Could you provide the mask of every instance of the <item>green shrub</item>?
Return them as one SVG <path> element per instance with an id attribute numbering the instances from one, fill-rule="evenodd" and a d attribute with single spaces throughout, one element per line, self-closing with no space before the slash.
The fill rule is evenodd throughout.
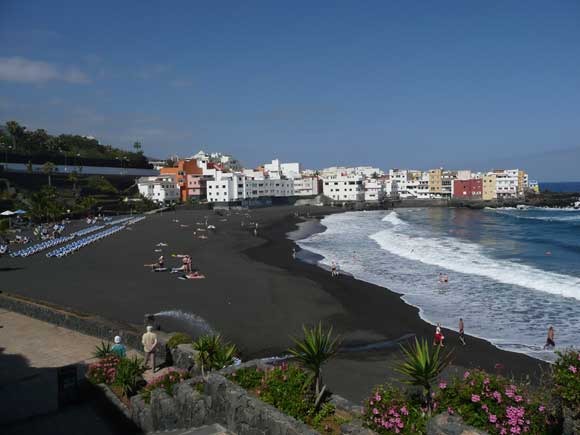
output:
<path id="1" fill-rule="evenodd" d="M 167 347 L 171 349 L 175 349 L 178 345 L 183 344 L 189 344 L 193 343 L 193 339 L 188 335 L 184 333 L 176 333 L 169 339 L 167 343 Z"/>
<path id="2" fill-rule="evenodd" d="M 131 358 L 122 358 L 116 368 L 116 376 L 113 385 L 114 385 L 120 388 L 122 394 L 127 397 L 131 396 L 137 392 L 139 385 L 142 381 L 142 376 L 146 369 L 142 359 L 137 357 Z"/>
<path id="3" fill-rule="evenodd" d="M 443 382 L 439 386 L 439 390 L 435 397 L 435 404 L 448 413 L 460 415 L 467 424 L 484 430 L 492 434 L 510 434 L 515 433 L 546 434 L 551 432 L 551 419 L 545 404 L 540 403 L 536 397 L 519 386 L 502 377 L 488 374 L 481 370 L 466 371 L 462 379 L 456 379 L 449 385 Z"/>
<path id="4" fill-rule="evenodd" d="M 380 434 L 422 434 L 426 433 L 426 423 L 428 419 L 427 408 L 421 408 L 421 400 L 413 400 L 408 398 L 399 390 L 389 385 L 377 386 L 372 395 L 366 402 L 364 418 L 365 425 L 369 428 Z"/>
<path id="5" fill-rule="evenodd" d="M 258 387 L 261 383 L 263 376 L 263 372 L 259 371 L 254 368 L 243 368 L 238 370 L 229 376 L 230 379 L 237 383 L 243 388 L 248 390 L 252 390 Z"/>
<path id="6" fill-rule="evenodd" d="M 173 396 L 173 389 L 175 385 L 190 377 L 189 373 L 187 371 L 175 370 L 170 370 L 169 372 L 156 378 L 151 381 L 145 386 L 141 392 L 141 395 L 146 403 L 150 403 L 151 395 L 152 391 L 158 388 L 162 388 L 168 395 Z"/>
<path id="7" fill-rule="evenodd" d="M 554 391 L 557 396 L 562 398 L 565 405 L 575 411 L 580 411 L 580 352 L 573 350 L 569 350 L 565 352 L 556 352 L 559 357 L 553 367 L 554 382 L 555 386 Z"/>

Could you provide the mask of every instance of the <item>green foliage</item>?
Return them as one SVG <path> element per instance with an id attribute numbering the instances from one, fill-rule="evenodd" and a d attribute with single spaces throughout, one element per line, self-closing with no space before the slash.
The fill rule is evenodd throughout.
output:
<path id="1" fill-rule="evenodd" d="M 170 370 L 170 371 L 156 378 L 151 381 L 145 386 L 141 392 L 141 395 L 146 403 L 150 403 L 151 395 L 152 391 L 161 387 L 168 395 L 173 396 L 173 392 L 174 386 L 186 379 L 190 377 L 189 373 L 186 371 Z"/>
<path id="2" fill-rule="evenodd" d="M 298 366 L 282 363 L 281 365 L 264 370 L 253 368 L 240 369 L 227 377 L 246 389 L 254 392 L 263 401 L 272 405 L 286 414 L 315 427 L 320 424 L 322 420 L 334 414 L 334 406 L 329 403 L 323 403 L 319 410 L 316 409 L 315 402 L 316 397 L 312 388 L 312 375 Z"/>
<path id="3" fill-rule="evenodd" d="M 4 236 L 7 234 L 9 227 L 9 220 L 7 219 L 1 219 L 0 222 L 0 236 Z"/>
<path id="4" fill-rule="evenodd" d="M 170 349 L 175 349 L 178 345 L 183 344 L 191 344 L 193 343 L 193 339 L 188 335 L 184 333 L 176 333 L 169 339 L 167 343 L 167 347 Z"/>
<path id="5" fill-rule="evenodd" d="M 441 409 L 451 414 L 459 414 L 467 424 L 484 430 L 492 434 L 509 433 L 519 433 L 546 434 L 551 433 L 551 420 L 550 414 L 546 406 L 538 401 L 537 397 L 520 386 L 502 377 L 488 374 L 480 369 L 465 373 L 462 379 L 455 379 L 449 386 L 441 382 L 439 390 L 435 397 L 435 401 L 439 403 Z"/>
<path id="6" fill-rule="evenodd" d="M 206 371 L 218 370 L 232 364 L 237 352 L 236 346 L 232 344 L 223 341 L 221 335 L 207 335 L 201 337 L 193 343 L 193 349 L 198 352 L 197 361 L 201 366 L 202 375 L 205 375 Z"/>
<path id="7" fill-rule="evenodd" d="M 558 355 L 558 359 L 553 367 L 553 372 L 555 387 L 555 391 L 556 395 L 562 398 L 566 406 L 577 412 L 580 412 L 580 352 L 571 349 L 564 352 L 556 352 Z"/>
<path id="8" fill-rule="evenodd" d="M 111 346 L 112 345 L 108 342 L 101 341 L 101 344 L 96 346 L 95 350 L 93 354 L 95 358 L 97 358 L 101 359 L 111 355 L 112 353 Z"/>
<path id="9" fill-rule="evenodd" d="M 399 390 L 389 385 L 383 385 L 375 388 L 371 396 L 366 402 L 364 418 L 364 422 L 367 427 L 380 434 L 425 434 L 428 415 L 425 409 L 421 407 L 420 401 L 414 400 L 407 397 Z"/>
<path id="10" fill-rule="evenodd" d="M 128 397 L 134 394 L 142 381 L 142 376 L 146 369 L 142 359 L 137 357 L 131 358 L 122 358 L 116 368 L 116 375 L 114 385 L 119 387 L 124 396 Z"/>
<path id="11" fill-rule="evenodd" d="M 423 387 L 428 402 L 432 385 L 441 373 L 450 364 L 450 354 L 441 354 L 441 347 L 437 346 L 431 347 L 426 340 L 419 341 L 416 337 L 414 345 L 407 347 L 402 345 L 401 348 L 405 360 L 395 368 L 396 372 L 404 376 L 403 382 L 411 385 Z"/>
<path id="12" fill-rule="evenodd" d="M 303 325 L 304 337 L 300 340 L 293 338 L 295 346 L 287 351 L 293 356 L 306 368 L 312 371 L 314 375 L 317 396 L 320 393 L 322 381 L 321 372 L 322 366 L 337 353 L 340 342 L 338 337 L 332 337 L 332 327 L 327 331 L 323 330 L 321 323 L 316 327 L 310 329 Z"/>
<path id="13" fill-rule="evenodd" d="M 102 176 L 95 176 L 97 175 L 88 177 L 85 181 L 85 186 L 87 190 L 93 193 L 113 194 L 117 194 L 119 192 L 112 183 L 106 178 Z"/>
<path id="14" fill-rule="evenodd" d="M 50 186 L 45 186 L 38 191 L 34 193 L 29 197 L 30 207 L 30 215 L 35 221 L 56 220 L 63 216 L 65 212 L 65 206 L 54 187 Z"/>
<path id="15" fill-rule="evenodd" d="M 17 155 L 36 156 L 42 155 L 46 158 L 61 159 L 66 155 L 69 160 L 69 164 L 74 162 L 77 157 L 81 159 L 103 159 L 115 162 L 126 162 L 131 166 L 144 167 L 146 161 L 139 142 L 139 148 L 134 146 L 135 152 L 122 150 L 108 145 L 101 144 L 96 139 L 78 135 L 64 135 L 54 136 L 50 135 L 43 129 L 28 131 L 25 126 L 21 126 L 17 121 L 8 121 L 4 130 L 0 129 L 0 143 L 10 144 L 13 148 L 12 153 Z"/>

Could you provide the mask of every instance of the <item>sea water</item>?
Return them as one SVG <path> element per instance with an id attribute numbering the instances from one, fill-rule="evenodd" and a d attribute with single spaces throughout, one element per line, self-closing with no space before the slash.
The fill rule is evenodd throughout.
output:
<path id="1" fill-rule="evenodd" d="M 465 320 L 466 333 L 488 340 L 501 349 L 524 353 L 543 360 L 554 360 L 554 353 L 543 350 L 549 325 L 555 327 L 557 349 L 580 345 L 580 211 L 571 209 L 494 209 L 478 210 L 443 208 L 426 208 L 371 212 L 351 212 L 327 216 L 321 223 L 328 229 L 297 242 L 300 247 L 321 256 L 320 265 L 326 268 L 333 261 L 338 262 L 340 269 L 352 274 L 359 279 L 385 287 L 402 294 L 406 302 L 419 308 L 421 317 L 431 323 L 441 322 L 444 326 L 456 330 L 460 316 Z M 449 275 L 449 283 L 439 283 L 440 272 Z"/>

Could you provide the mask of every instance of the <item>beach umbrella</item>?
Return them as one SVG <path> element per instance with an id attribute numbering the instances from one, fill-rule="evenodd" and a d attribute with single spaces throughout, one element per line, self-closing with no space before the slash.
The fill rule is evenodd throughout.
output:
<path id="1" fill-rule="evenodd" d="M 20 210 L 17 210 L 13 213 L 17 215 L 22 215 L 28 213 L 24 210 L 18 209 Z"/>
<path id="2" fill-rule="evenodd" d="M 7 216 L 9 221 L 9 228 L 11 228 L 11 216 L 12 216 L 16 213 L 9 210 L 7 210 L 1 213 L 0 214 L 2 216 Z"/>

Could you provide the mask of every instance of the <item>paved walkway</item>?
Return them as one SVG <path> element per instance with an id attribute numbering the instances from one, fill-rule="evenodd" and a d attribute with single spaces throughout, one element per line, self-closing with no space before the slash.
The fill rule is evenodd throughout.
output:
<path id="1" fill-rule="evenodd" d="M 0 424 L 22 419 L 37 415 L 52 413 L 58 410 L 58 389 L 56 368 L 77 363 L 90 363 L 94 361 L 93 353 L 96 346 L 102 343 L 100 339 L 82 334 L 6 310 L 0 310 L 0 397 L 10 397 L 10 401 L 4 401 L 0 407 Z M 138 353 L 130 351 L 130 355 Z"/>

